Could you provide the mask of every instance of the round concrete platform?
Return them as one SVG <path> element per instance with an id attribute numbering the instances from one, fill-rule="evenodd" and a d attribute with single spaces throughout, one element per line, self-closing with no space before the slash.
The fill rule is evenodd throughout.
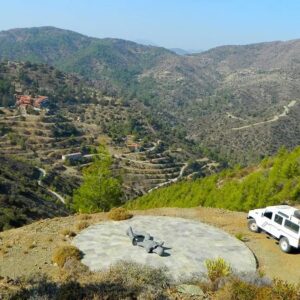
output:
<path id="1" fill-rule="evenodd" d="M 256 272 L 256 261 L 251 251 L 240 241 L 221 230 L 200 222 L 179 218 L 156 216 L 136 216 L 131 219 L 123 221 L 110 221 L 91 226 L 84 230 L 74 238 L 73 243 L 76 246 L 84 253 L 83 263 L 89 267 L 92 271 L 97 271 L 105 269 L 120 260 L 133 261 L 142 264 L 146 264 L 155 267 L 166 267 L 169 275 L 176 281 L 202 275 L 206 273 L 205 260 L 220 257 L 226 260 L 231 266 L 235 272 Z M 166 256 L 161 257 L 153 253 L 147 254 L 145 249 L 137 246 L 133 246 L 125 232 L 131 225 L 134 231 L 146 231 L 157 240 L 165 241 L 164 246 L 170 249 L 166 251 Z"/>

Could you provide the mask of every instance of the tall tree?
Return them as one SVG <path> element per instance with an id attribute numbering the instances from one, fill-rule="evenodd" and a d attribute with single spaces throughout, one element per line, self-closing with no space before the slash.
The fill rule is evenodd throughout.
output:
<path id="1" fill-rule="evenodd" d="M 112 164 L 112 159 L 106 147 L 100 146 L 98 151 L 98 155 L 95 158 L 93 163 L 83 171 L 83 183 L 74 193 L 74 207 L 76 211 L 88 213 L 103 211 L 108 211 L 113 207 L 120 204 L 122 195 L 121 182 L 119 178 L 113 176 L 111 168 Z"/>

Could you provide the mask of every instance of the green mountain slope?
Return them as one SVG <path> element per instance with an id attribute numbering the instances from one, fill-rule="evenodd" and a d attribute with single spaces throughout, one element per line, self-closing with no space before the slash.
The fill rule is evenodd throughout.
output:
<path id="1" fill-rule="evenodd" d="M 16 29 L 0 32 L 1 48 L 1 58 L 3 59 L 29 61 L 39 63 L 55 64 L 59 59 L 63 61 L 83 47 L 88 47 L 91 43 L 94 40 L 74 32 L 65 30 L 61 30 L 53 27 L 36 27 L 38 28 Z"/>
<path id="2" fill-rule="evenodd" d="M 158 63 L 166 57 L 176 55 L 170 51 L 163 48 L 144 46 L 132 42 L 115 39 L 101 39 L 91 38 L 68 30 L 64 30 L 53 27 L 37 27 L 39 28 L 16 29 L 0 32 L 0 59 L 5 60 L 14 60 L 29 61 L 37 63 L 46 63 L 55 66 L 63 71 L 76 72 L 89 78 L 98 79 L 106 79 L 111 81 L 120 86 L 124 85 L 133 80 L 134 76 L 138 75 L 144 70 Z"/>
<path id="3" fill-rule="evenodd" d="M 120 97 L 126 104 L 135 101 L 141 102 L 148 107 L 152 115 L 169 114 L 172 119 L 171 127 L 185 132 L 185 138 L 194 142 L 202 149 L 212 152 L 232 163 L 247 164 L 257 162 L 264 156 L 275 154 L 282 145 L 290 149 L 300 144 L 299 116 L 300 112 L 300 40 L 284 42 L 274 42 L 240 46 L 222 46 L 196 55 L 180 56 L 164 48 L 140 45 L 132 42 L 115 39 L 100 39 L 87 37 L 70 31 L 49 27 L 18 29 L 0 32 L 0 59 L 29 60 L 35 62 L 41 62 L 53 65 L 63 71 L 75 72 L 90 80 L 95 85 L 99 85 L 105 89 L 106 93 Z"/>
<path id="4" fill-rule="evenodd" d="M 127 207 L 131 209 L 144 209 L 162 207 L 188 207 L 203 206 L 225 208 L 240 211 L 246 211 L 253 208 L 284 203 L 282 202 L 293 204 L 300 203 L 300 146 L 290 153 L 282 148 L 276 156 L 264 159 L 259 165 L 242 169 L 226 170 L 219 174 L 214 175 L 194 181 L 183 181 L 177 184 L 155 191 L 135 200 L 128 202 Z"/>

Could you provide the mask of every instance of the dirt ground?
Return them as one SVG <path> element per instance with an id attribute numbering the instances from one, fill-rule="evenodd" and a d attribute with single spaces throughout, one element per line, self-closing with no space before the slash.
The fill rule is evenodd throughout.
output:
<path id="1" fill-rule="evenodd" d="M 30 225 L 0 233 L 0 276 L 15 278 L 22 276 L 29 276 L 38 273 L 45 273 L 54 279 L 60 278 L 60 269 L 52 263 L 51 259 L 53 250 L 61 245 L 70 244 L 71 237 L 68 236 L 68 230 L 76 233 L 91 224 L 98 223 L 107 219 L 107 215 L 103 213 L 89 215 L 80 215 L 63 218 L 48 219 L 36 222 Z M 246 244 L 253 252 L 257 258 L 259 269 L 265 273 L 269 278 L 277 277 L 292 282 L 300 282 L 300 251 L 290 254 L 286 254 L 281 251 L 275 240 L 269 238 L 264 234 L 255 234 L 248 231 L 247 226 L 246 214 L 219 209 L 207 208 L 194 208 L 188 209 L 166 208 L 141 211 L 134 211 L 133 214 L 142 215 L 162 215 L 179 217 L 197 220 L 220 228 L 233 235 L 238 235 L 244 239 Z"/>

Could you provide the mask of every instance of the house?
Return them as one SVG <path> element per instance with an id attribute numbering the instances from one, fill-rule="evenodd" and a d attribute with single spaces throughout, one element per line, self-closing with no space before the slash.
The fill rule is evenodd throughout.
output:
<path id="1" fill-rule="evenodd" d="M 41 96 L 33 97 L 29 95 L 16 95 L 16 106 L 18 107 L 22 107 L 20 106 L 27 108 L 30 106 L 34 108 L 38 108 L 38 109 L 42 108 L 46 108 L 46 107 L 49 102 L 49 98 L 46 96 Z"/>
<path id="2" fill-rule="evenodd" d="M 32 97 L 27 95 L 16 95 L 16 106 L 22 106 L 27 108 L 28 106 L 32 105 Z"/>
<path id="3" fill-rule="evenodd" d="M 65 162 L 74 163 L 82 160 L 83 156 L 82 153 L 78 152 L 77 153 L 73 153 L 64 155 L 62 155 L 62 160 Z"/>
<path id="4" fill-rule="evenodd" d="M 138 152 L 140 151 L 141 145 L 137 143 L 130 143 L 132 144 L 127 144 L 127 146 L 131 152 Z"/>
<path id="5" fill-rule="evenodd" d="M 33 99 L 34 101 L 33 106 L 37 108 L 46 108 L 48 103 L 49 103 L 49 98 L 46 96 L 39 96 Z"/>

